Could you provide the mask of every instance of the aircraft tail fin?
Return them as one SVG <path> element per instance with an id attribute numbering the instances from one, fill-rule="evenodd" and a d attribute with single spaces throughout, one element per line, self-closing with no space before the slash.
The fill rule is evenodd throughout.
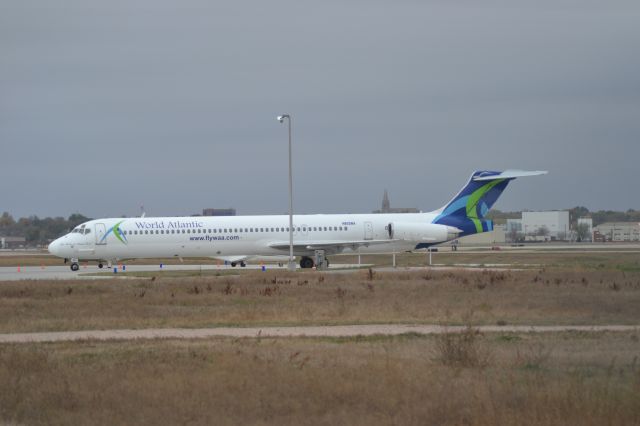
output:
<path id="1" fill-rule="evenodd" d="M 511 180 L 521 177 L 533 176 L 546 174 L 546 171 L 530 171 L 508 170 L 503 172 L 493 171 L 475 171 L 471 176 L 468 182 L 462 189 L 448 204 L 437 210 L 438 215 L 432 223 L 452 226 L 463 230 L 462 236 L 494 230 L 492 220 L 485 220 L 484 218 Z"/>

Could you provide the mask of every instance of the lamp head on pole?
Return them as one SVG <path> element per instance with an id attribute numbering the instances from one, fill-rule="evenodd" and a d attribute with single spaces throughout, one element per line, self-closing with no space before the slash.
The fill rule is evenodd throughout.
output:
<path id="1" fill-rule="evenodd" d="M 287 114 L 285 114 L 277 116 L 277 120 L 281 123 L 283 123 L 285 118 L 289 118 L 291 117 Z"/>

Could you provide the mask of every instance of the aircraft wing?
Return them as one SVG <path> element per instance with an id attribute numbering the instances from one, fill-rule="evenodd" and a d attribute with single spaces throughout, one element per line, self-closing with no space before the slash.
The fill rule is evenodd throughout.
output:
<path id="1" fill-rule="evenodd" d="M 253 261 L 273 261 L 275 262 L 288 260 L 288 256 L 284 255 L 236 255 L 232 256 L 209 256 L 214 259 L 219 260 L 230 262 Z"/>
<path id="2" fill-rule="evenodd" d="M 355 250 L 359 247 L 367 247 L 372 245 L 385 244 L 401 240 L 387 239 L 382 240 L 359 240 L 347 241 L 343 240 L 327 241 L 315 241 L 311 240 L 305 241 L 294 241 L 294 250 L 321 250 L 334 251 L 338 252 L 345 248 L 350 248 Z M 276 249 L 285 250 L 289 250 L 289 241 L 279 241 L 268 244 L 269 247 Z"/>

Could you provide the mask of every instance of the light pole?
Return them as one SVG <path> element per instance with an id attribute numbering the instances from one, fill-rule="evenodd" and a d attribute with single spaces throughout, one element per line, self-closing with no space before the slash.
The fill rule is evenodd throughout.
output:
<path id="1" fill-rule="evenodd" d="M 288 269 L 291 271 L 295 271 L 296 267 L 293 256 L 293 211 L 292 188 L 292 148 L 291 125 L 291 118 L 289 114 L 284 114 L 277 117 L 278 121 L 283 124 L 285 118 L 287 119 L 288 127 L 288 135 L 289 169 L 289 256 Z"/>

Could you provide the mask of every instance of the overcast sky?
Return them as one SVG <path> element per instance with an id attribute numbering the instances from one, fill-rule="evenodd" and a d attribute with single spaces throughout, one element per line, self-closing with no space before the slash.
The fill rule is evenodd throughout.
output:
<path id="1" fill-rule="evenodd" d="M 286 213 L 288 204 L 286 127 L 274 119 L 280 112 L 293 115 L 294 163 L 294 210 L 299 213 L 369 212 L 379 207 L 384 189 L 388 189 L 392 205 L 434 210 L 450 200 L 473 170 L 529 169 L 548 170 L 550 175 L 514 181 L 494 207 L 502 210 L 557 209 L 583 205 L 592 210 L 640 208 L 640 4 L 637 0 L 439 1 L 285 1 L 41 0 L 0 0 L 0 210 L 16 215 L 67 216 L 76 211 L 92 217 L 137 215 L 143 203 L 148 215 L 179 215 L 199 212 L 205 207 L 235 207 L 239 214 Z"/>

